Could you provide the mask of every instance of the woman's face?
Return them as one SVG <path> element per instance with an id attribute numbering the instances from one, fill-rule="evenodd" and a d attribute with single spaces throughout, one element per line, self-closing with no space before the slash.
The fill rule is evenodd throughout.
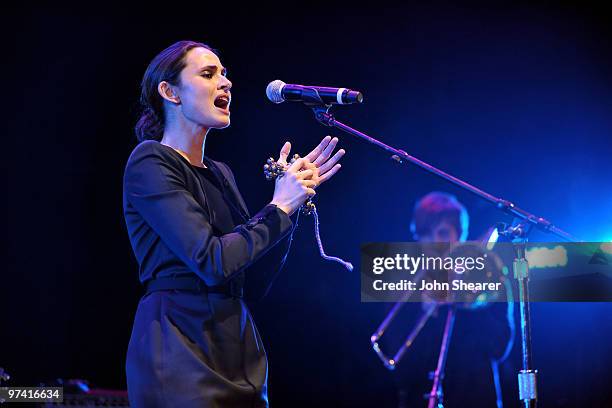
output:
<path id="1" fill-rule="evenodd" d="M 186 56 L 186 65 L 180 75 L 180 83 L 176 88 L 180 102 L 183 115 L 190 121 L 207 129 L 214 128 L 224 128 L 230 125 L 230 116 L 229 107 L 231 100 L 230 88 L 232 84 L 226 77 L 226 70 L 222 65 L 218 57 L 211 51 L 201 47 L 190 49 Z"/>

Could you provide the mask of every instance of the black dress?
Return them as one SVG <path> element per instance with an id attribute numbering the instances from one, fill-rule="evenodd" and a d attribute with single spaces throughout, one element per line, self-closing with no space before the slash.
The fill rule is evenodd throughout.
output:
<path id="1" fill-rule="evenodd" d="M 152 279 L 189 274 L 196 274 L 206 286 L 220 286 L 231 280 L 241 286 L 252 278 L 254 286 L 267 290 L 269 278 L 277 271 L 272 267 L 257 276 L 245 270 L 287 235 L 293 225 L 289 216 L 271 204 L 251 218 L 230 170 L 225 164 L 206 159 L 207 169 L 195 167 L 171 148 L 155 141 L 144 141 L 135 148 L 127 163 L 124 179 L 124 214 L 131 243 L 140 268 L 140 280 L 144 283 Z M 178 290 L 165 290 L 151 293 L 143 297 L 139 303 L 128 349 L 126 365 L 129 398 L 131 407 L 267 407 L 267 361 L 262 342 L 245 302 L 240 298 L 214 293 L 196 293 Z M 281 260 L 275 259 L 271 264 L 277 267 Z"/>

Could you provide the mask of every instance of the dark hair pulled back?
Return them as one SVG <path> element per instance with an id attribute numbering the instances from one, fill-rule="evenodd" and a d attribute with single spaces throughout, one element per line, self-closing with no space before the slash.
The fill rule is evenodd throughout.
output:
<path id="1" fill-rule="evenodd" d="M 217 53 L 212 48 L 207 45 L 200 42 L 190 41 L 180 41 L 173 44 L 161 52 L 151 61 L 146 70 L 141 83 L 141 90 L 140 103 L 142 111 L 139 119 L 135 127 L 136 136 L 139 141 L 150 140 L 161 140 L 163 134 L 165 123 L 165 117 L 163 103 L 163 99 L 158 91 L 158 86 L 160 82 L 165 81 L 173 85 L 179 84 L 181 70 L 185 69 L 186 63 L 185 58 L 187 53 L 193 48 L 202 47 Z"/>

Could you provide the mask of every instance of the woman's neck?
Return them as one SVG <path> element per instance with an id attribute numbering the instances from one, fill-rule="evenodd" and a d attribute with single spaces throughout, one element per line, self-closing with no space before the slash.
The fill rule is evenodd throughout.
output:
<path id="1" fill-rule="evenodd" d="M 164 131 L 161 143 L 174 149 L 193 165 L 199 167 L 206 167 L 203 163 L 202 158 L 204 154 L 205 142 L 208 129 L 204 129 L 200 127 L 193 129 L 186 129 L 185 127 L 177 128 L 173 126 L 169 126 Z"/>

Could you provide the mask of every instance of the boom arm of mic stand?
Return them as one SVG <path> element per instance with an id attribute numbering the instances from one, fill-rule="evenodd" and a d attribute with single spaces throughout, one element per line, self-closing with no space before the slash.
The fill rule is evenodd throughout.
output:
<path id="1" fill-rule="evenodd" d="M 555 235 L 567 241 L 574 242 L 579 240 L 571 234 L 554 225 L 549 221 L 542 217 L 537 216 L 526 211 L 518 207 L 512 202 L 494 196 L 417 158 L 400 149 L 396 149 L 368 135 L 338 121 L 334 117 L 329 111 L 332 106 L 309 104 L 313 111 L 317 120 L 322 124 L 329 127 L 334 127 L 364 140 L 379 147 L 392 154 L 391 158 L 402 164 L 404 160 L 420 167 L 431 173 L 440 177 L 472 193 L 493 204 L 498 208 L 506 213 L 526 221 L 531 225 L 536 227 L 544 231 Z"/>

